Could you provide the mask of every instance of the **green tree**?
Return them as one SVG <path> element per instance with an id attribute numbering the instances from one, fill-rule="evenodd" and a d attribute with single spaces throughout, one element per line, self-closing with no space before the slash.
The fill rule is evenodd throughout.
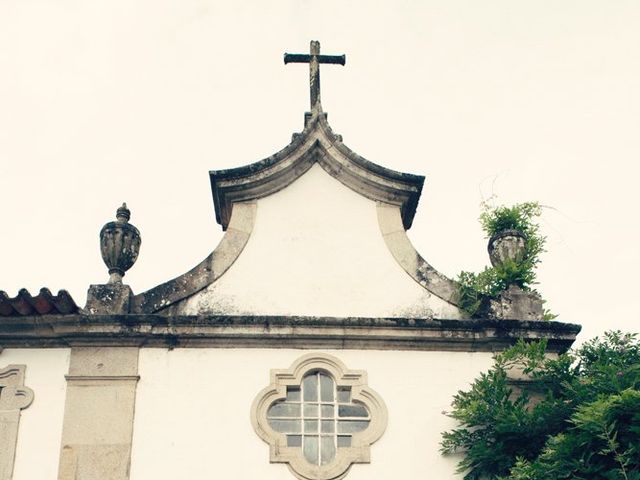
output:
<path id="1" fill-rule="evenodd" d="M 476 379 L 469 390 L 459 392 L 454 398 L 451 416 L 460 422 L 459 427 L 443 434 L 442 453 L 462 452 L 464 456 L 458 467 L 465 479 L 530 480 L 578 479 L 591 480 L 640 480 L 640 343 L 634 334 L 607 332 L 602 339 L 591 340 L 575 351 L 552 358 L 545 355 L 546 342 L 521 342 L 495 357 L 495 365 Z M 531 379 L 530 386 L 521 390 L 513 387 L 508 374 L 520 370 Z"/>

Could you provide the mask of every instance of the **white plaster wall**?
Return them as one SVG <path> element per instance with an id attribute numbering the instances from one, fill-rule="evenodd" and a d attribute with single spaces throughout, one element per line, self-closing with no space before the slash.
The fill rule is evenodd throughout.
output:
<path id="1" fill-rule="evenodd" d="M 376 203 L 354 192 L 329 175 L 317 164 L 288 187 L 272 195 L 259 200 L 255 226 L 247 245 L 236 261 L 218 281 L 186 301 L 178 310 L 183 314 L 215 313 L 337 316 L 400 316 L 459 318 L 459 310 L 419 286 L 397 263 L 385 245 L 377 222 Z"/>
<path id="2" fill-rule="evenodd" d="M 66 389 L 65 375 L 68 371 L 70 349 L 6 349 L 0 353 L 0 369 L 10 364 L 26 364 L 25 385 L 34 391 L 34 402 L 27 408 L 22 410 L 19 427 L 14 470 L 13 480 L 51 480 L 57 478 Z"/>
<path id="3" fill-rule="evenodd" d="M 268 446 L 254 433 L 250 420 L 250 408 L 258 392 L 268 385 L 270 368 L 287 368 L 300 356 L 311 351 L 307 350 L 229 349 L 144 349 L 140 351 L 139 381 L 135 412 L 131 480 L 167 480 L 181 478 L 193 480 L 228 479 L 290 480 L 295 479 L 284 464 L 270 464 Z M 349 369 L 366 369 L 370 387 L 379 393 L 387 405 L 389 416 L 388 429 L 373 447 L 370 464 L 354 465 L 347 477 L 348 480 L 434 479 L 443 480 L 462 478 L 454 473 L 457 460 L 439 455 L 440 433 L 454 426 L 454 422 L 441 412 L 449 409 L 454 394 L 465 387 L 482 371 L 488 369 L 492 362 L 490 353 L 367 351 L 326 351 L 342 360 Z"/>

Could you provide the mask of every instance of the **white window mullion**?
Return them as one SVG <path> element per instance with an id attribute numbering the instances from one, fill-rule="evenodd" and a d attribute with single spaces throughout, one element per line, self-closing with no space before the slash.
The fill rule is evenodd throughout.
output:
<path id="1" fill-rule="evenodd" d="M 321 429 L 322 431 L 321 410 L 321 385 L 320 372 L 317 372 L 316 376 L 317 380 L 317 387 L 316 391 L 317 395 L 316 401 L 317 431 L 317 442 L 318 446 L 317 457 L 317 465 L 320 466 L 321 464 L 322 442 Z"/>

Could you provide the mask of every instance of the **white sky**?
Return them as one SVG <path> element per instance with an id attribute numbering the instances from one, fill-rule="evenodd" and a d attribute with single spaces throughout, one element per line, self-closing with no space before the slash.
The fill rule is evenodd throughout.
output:
<path id="1" fill-rule="evenodd" d="M 36 295 L 40 287 L 66 288 L 82 306 L 90 283 L 105 283 L 108 276 L 99 253 L 98 232 L 125 200 L 143 237 L 141 256 L 125 278 L 137 294 L 190 269 L 212 251 L 223 233 L 215 221 L 207 170 L 241 166 L 271 155 L 289 143 L 291 134 L 302 129 L 304 112 L 308 109 L 308 67 L 282 64 L 283 52 L 307 53 L 310 39 L 321 40 L 323 54 L 347 54 L 347 66 L 322 66 L 322 103 L 335 132 L 343 135 L 346 144 L 367 159 L 393 169 L 428 176 L 410 237 L 418 250 L 439 270 L 452 278 L 462 269 L 479 270 L 487 263 L 486 244 L 477 221 L 480 200 L 494 193 L 501 204 L 537 200 L 547 206 L 542 222 L 549 245 L 539 272 L 540 290 L 560 320 L 583 324 L 582 341 L 607 329 L 640 330 L 637 277 L 640 272 L 640 226 L 638 182 L 640 151 L 640 2 L 604 0 L 458 1 L 333 1 L 91 0 L 0 0 L 0 199 L 3 208 L 0 230 L 0 288 L 13 295 L 24 286 Z"/>

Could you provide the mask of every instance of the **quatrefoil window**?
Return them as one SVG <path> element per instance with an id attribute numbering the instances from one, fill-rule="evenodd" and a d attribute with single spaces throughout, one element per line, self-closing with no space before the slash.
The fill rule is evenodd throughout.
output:
<path id="1" fill-rule="evenodd" d="M 252 420 L 256 431 L 261 438 L 270 445 L 270 462 L 286 463 L 297 477 L 304 480 L 322 480 L 343 478 L 353 463 L 368 463 L 370 447 L 382 434 L 386 426 L 386 407 L 377 394 L 367 386 L 366 373 L 362 371 L 349 371 L 337 358 L 321 354 L 311 354 L 301 358 L 287 370 L 273 370 L 271 374 L 272 384 L 262 391 L 255 401 L 252 410 Z"/>
<path id="2" fill-rule="evenodd" d="M 314 372 L 305 376 L 300 387 L 294 386 L 287 387 L 286 400 L 274 403 L 267 411 L 267 418 L 270 426 L 276 431 L 286 434 L 288 447 L 302 447 L 303 455 L 312 465 L 327 465 L 335 458 L 337 449 L 351 446 L 352 434 L 366 429 L 371 421 L 366 407 L 351 402 L 351 387 L 337 388 L 332 378 L 324 372 Z"/>

